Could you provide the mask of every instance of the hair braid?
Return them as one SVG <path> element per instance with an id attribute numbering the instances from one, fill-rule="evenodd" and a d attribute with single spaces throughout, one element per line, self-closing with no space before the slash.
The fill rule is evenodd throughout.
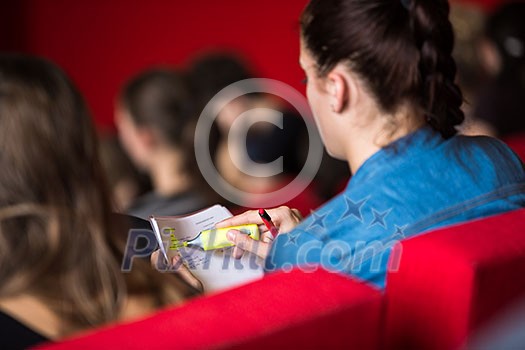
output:
<path id="1" fill-rule="evenodd" d="M 460 107 L 464 101 L 461 91 L 454 81 L 456 74 L 456 65 L 452 55 L 454 40 L 453 28 L 448 18 L 450 8 L 447 0 L 412 0 L 409 8 L 411 20 L 411 26 L 416 46 L 420 50 L 419 69 L 422 92 L 420 97 L 422 107 L 426 110 L 428 123 L 447 139 L 457 133 L 456 126 L 464 122 L 464 114 Z"/>

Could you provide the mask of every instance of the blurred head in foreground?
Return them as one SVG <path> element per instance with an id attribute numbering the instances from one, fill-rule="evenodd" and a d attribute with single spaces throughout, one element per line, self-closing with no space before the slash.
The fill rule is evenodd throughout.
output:
<path id="1" fill-rule="evenodd" d="M 148 278 L 149 266 L 134 265 L 139 273 L 124 277 L 119 270 L 126 238 L 124 234 L 116 234 L 106 187 L 99 159 L 95 132 L 82 97 L 64 73 L 53 64 L 42 59 L 18 55 L 0 55 L 0 168 L 0 281 L 0 302 L 3 308 L 11 305 L 24 320 L 24 306 L 17 306 L 18 300 L 29 300 L 46 314 L 54 315 L 57 327 L 45 335 L 51 337 L 60 337 L 73 331 L 117 319 L 122 315 L 126 303 L 130 301 L 125 292 L 153 295 L 149 287 L 164 289 L 153 276 Z M 159 292 L 160 304 L 167 299 L 167 293 Z M 181 299 L 183 293 L 176 292 L 172 299 Z M 39 325 L 45 328 L 47 322 L 40 320 Z"/>
<path id="2" fill-rule="evenodd" d="M 23 56 L 1 55 L 0 60 L 0 141 L 2 150 L 0 163 L 3 170 L 0 174 L 0 263 L 0 297 L 8 297 L 22 293 L 39 294 L 57 313 L 68 316 L 73 324 L 98 324 L 117 317 L 124 284 L 105 238 L 110 226 L 109 219 L 110 208 L 98 158 L 95 134 L 83 99 L 62 71 L 48 61 Z"/>

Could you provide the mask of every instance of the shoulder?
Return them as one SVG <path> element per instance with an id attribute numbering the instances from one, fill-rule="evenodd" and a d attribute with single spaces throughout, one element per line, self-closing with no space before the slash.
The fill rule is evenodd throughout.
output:
<path id="1" fill-rule="evenodd" d="M 372 209 L 384 209 L 381 201 L 381 206 L 374 200 L 381 197 L 377 195 L 377 189 L 367 188 L 356 190 L 352 188 L 347 188 L 344 192 L 338 195 L 305 218 L 292 233 L 304 236 L 303 240 L 315 240 L 325 242 L 328 240 L 341 239 L 353 234 L 357 231 L 371 233 L 371 231 L 366 231 L 366 226 L 371 222 Z"/>
<path id="2" fill-rule="evenodd" d="M 485 164 L 485 166 L 490 165 L 497 166 L 499 171 L 505 171 L 503 170 L 513 171 L 519 174 L 523 172 L 523 164 L 519 157 L 502 141 L 491 137 L 481 136 L 466 136 L 460 135 L 451 139 L 448 143 L 448 147 L 453 150 L 455 154 L 457 154 L 473 163 L 480 162 Z"/>
<path id="3" fill-rule="evenodd" d="M 473 148 L 478 148 L 482 150 L 497 150 L 506 152 L 509 148 L 505 143 L 498 139 L 492 137 L 486 136 L 474 136 L 460 135 L 456 135 L 449 140 L 450 144 L 456 146 L 466 147 Z"/>

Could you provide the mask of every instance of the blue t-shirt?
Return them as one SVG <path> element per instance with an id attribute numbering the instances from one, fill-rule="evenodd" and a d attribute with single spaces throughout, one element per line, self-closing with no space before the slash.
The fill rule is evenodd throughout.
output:
<path id="1" fill-rule="evenodd" d="M 449 139 L 442 138 L 440 134 L 427 126 L 397 141 L 375 153 L 360 167 L 349 183 L 345 191 L 314 212 L 289 233 L 277 236 L 265 263 L 265 270 L 290 269 L 294 266 L 310 269 L 320 266 L 326 269 L 353 275 L 384 288 L 388 259 L 393 245 L 400 240 L 440 227 L 517 209 L 525 206 L 525 175 L 523 163 L 508 147 L 498 140 L 486 137 L 455 136 Z"/>

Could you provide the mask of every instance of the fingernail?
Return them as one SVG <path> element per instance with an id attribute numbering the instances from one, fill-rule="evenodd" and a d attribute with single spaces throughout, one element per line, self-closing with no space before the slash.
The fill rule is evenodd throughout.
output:
<path id="1" fill-rule="evenodd" d="M 227 233 L 227 238 L 231 241 L 233 242 L 235 239 L 235 233 L 232 231 L 230 229 Z"/>

